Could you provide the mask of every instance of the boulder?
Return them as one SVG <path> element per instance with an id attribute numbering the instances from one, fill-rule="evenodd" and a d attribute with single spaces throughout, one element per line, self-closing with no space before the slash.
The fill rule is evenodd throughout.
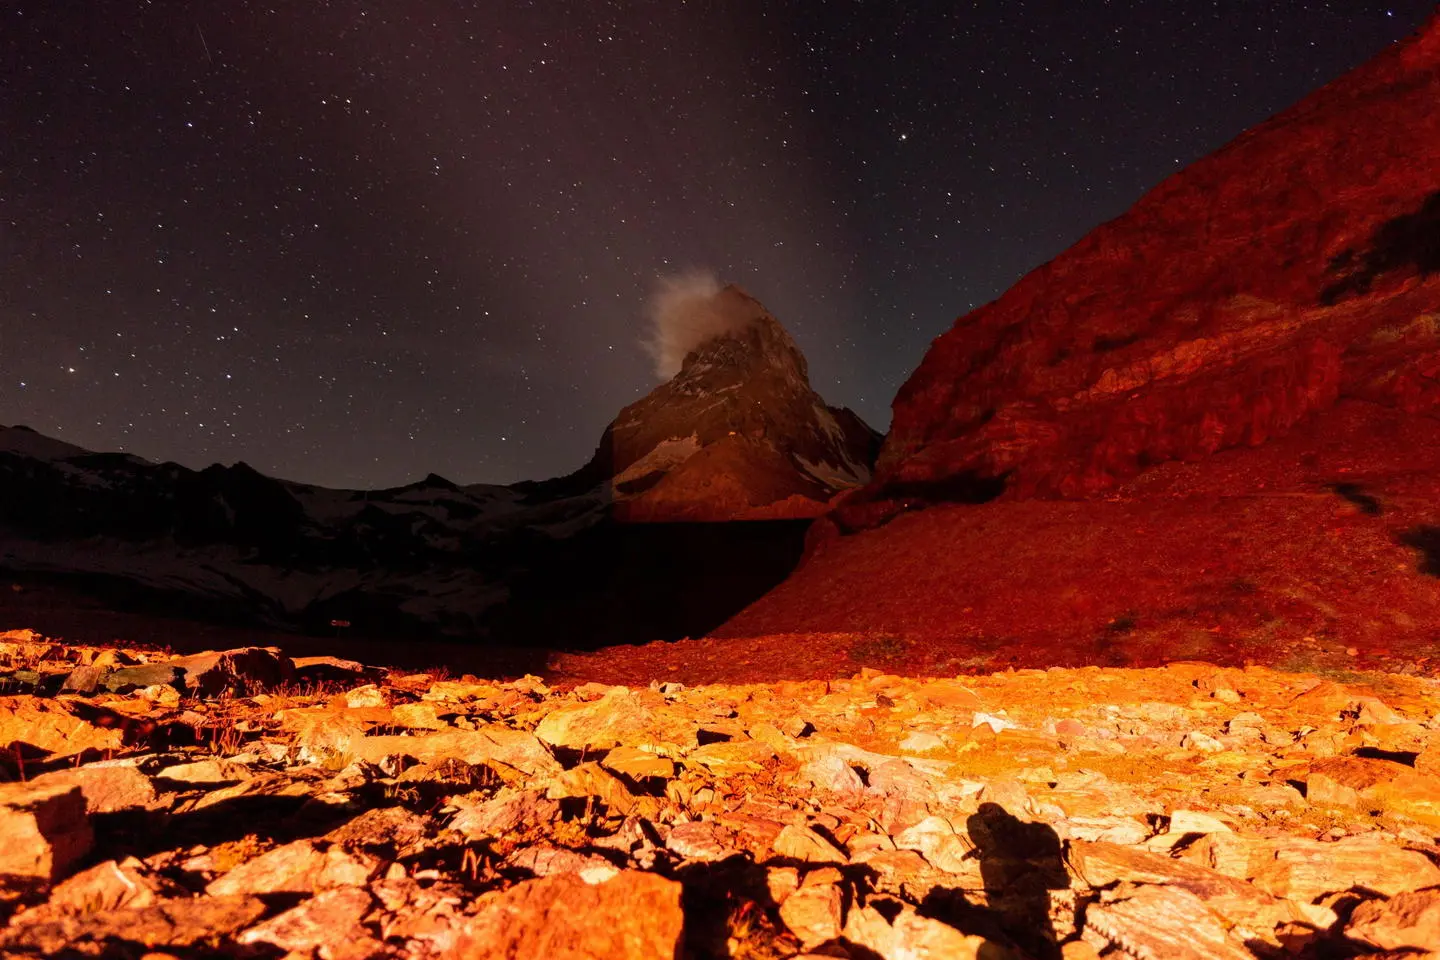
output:
<path id="1" fill-rule="evenodd" d="M 252 896 L 215 897 L 183 897 L 164 900 L 147 906 L 91 911 L 28 925 L 15 926 L 0 935 L 0 946 L 58 957 L 78 943 L 128 942 L 149 947 L 190 947 L 224 938 L 257 921 L 267 910 L 264 902 Z"/>
<path id="2" fill-rule="evenodd" d="M 298 840 L 271 850 L 234 868 L 207 886 L 207 894 L 218 897 L 246 894 L 309 893 L 330 887 L 343 886 L 363 886 L 374 873 L 377 865 L 371 858 L 349 853 L 339 846 L 308 840 Z"/>
<path id="3" fill-rule="evenodd" d="M 632 691 L 623 687 L 613 689 L 597 701 L 563 706 L 549 711 L 534 731 L 537 737 L 550 746 L 573 751 L 604 751 L 620 745 L 643 746 L 665 753 L 682 752 L 696 747 L 698 724 L 680 718 L 667 708 L 663 697 L 649 691 Z"/>
<path id="4" fill-rule="evenodd" d="M 1355 908 L 1345 929 L 1345 937 L 1382 950 L 1433 950 L 1440 946 L 1440 887 L 1398 894 L 1387 901 L 1372 900 L 1361 904 Z"/>
<path id="5" fill-rule="evenodd" d="M 886 912 L 869 905 L 850 911 L 843 931 L 845 939 L 886 960 L 1010 960 L 1015 956 L 1012 952 L 979 936 L 966 935 L 959 930 L 937 920 L 921 916 L 908 906 Z"/>
<path id="6" fill-rule="evenodd" d="M 612 957 L 634 960 L 674 960 L 685 920 L 681 907 L 681 884 L 661 877 L 636 871 L 623 871 L 593 886 L 574 874 L 563 874 L 522 882 L 502 892 L 482 897 L 473 916 L 467 919 L 453 947 L 442 956 L 455 960 L 473 957 L 544 957 L 550 960 L 595 960 Z"/>
<path id="7" fill-rule="evenodd" d="M 214 696 L 224 692 L 251 694 L 271 689 L 294 679 L 294 663 L 274 647 L 245 647 L 223 651 L 211 651 L 175 659 L 163 665 L 182 670 L 185 688 L 197 696 Z"/>
<path id="8" fill-rule="evenodd" d="M 77 716 L 66 703 L 27 696 L 0 697 L 0 752 L 12 753 L 18 749 L 26 753 L 36 750 L 58 757 L 69 756 L 91 750 L 102 751 L 118 749 L 123 745 L 123 731 L 117 727 L 101 727 Z"/>
<path id="9" fill-rule="evenodd" d="M 47 883 L 61 878 L 92 846 L 93 836 L 81 787 L 68 783 L 52 782 L 47 784 L 31 783 L 0 783 L 0 836 L 5 839 L 0 845 L 0 875 L 29 879 Z"/>
<path id="10" fill-rule="evenodd" d="M 170 663 L 155 663 L 123 667 L 111 670 L 105 674 L 102 684 L 110 692 L 123 694 L 138 689 L 156 686 L 174 686 L 180 682 L 184 674 L 181 668 Z"/>
<path id="11" fill-rule="evenodd" d="M 268 944 L 287 951 L 309 954 L 313 951 L 323 960 L 335 960 L 340 957 L 365 957 L 382 952 L 383 946 L 372 938 L 360 922 L 373 906 L 372 897 L 366 890 L 354 887 L 342 887 L 323 891 L 293 907 L 240 933 L 235 940 L 244 945 Z"/>
<path id="12" fill-rule="evenodd" d="M 803 948 L 810 949 L 822 943 L 839 937 L 843 929 L 843 892 L 837 884 L 829 883 L 803 887 L 796 890 L 784 899 L 780 906 L 780 915 L 787 928 L 799 938 Z"/>
<path id="13" fill-rule="evenodd" d="M 111 813 L 123 810 L 148 807 L 158 798 L 153 782 L 132 763 L 124 761 L 104 761 L 75 768 L 55 771 L 36 777 L 33 782 L 37 785 L 54 784 L 77 787 L 82 791 L 88 813 Z"/>

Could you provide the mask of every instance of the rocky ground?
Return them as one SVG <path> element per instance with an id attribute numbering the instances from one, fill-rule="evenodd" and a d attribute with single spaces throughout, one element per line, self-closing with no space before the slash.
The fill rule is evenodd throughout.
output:
<path id="1" fill-rule="evenodd" d="M 1161 669 L 1031 669 L 976 677 L 915 679 L 868 669 L 848 679 L 689 687 L 673 675 L 646 687 L 589 684 L 553 689 L 534 676 L 507 682 L 382 671 L 330 657 L 294 658 L 260 647 L 174 658 L 157 652 L 63 645 L 26 630 L 0 635 L 0 823 L 5 955 L 341 957 L 846 957 L 857 958 L 1439 956 L 1440 927 L 1440 681 L 1392 674 L 1305 674 L 1180 662 Z"/>

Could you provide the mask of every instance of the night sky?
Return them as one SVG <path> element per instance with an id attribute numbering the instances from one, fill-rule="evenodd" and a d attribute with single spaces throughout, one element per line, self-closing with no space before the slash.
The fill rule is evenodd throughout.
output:
<path id="1" fill-rule="evenodd" d="M 567 473 L 588 459 L 606 422 L 656 383 L 641 342 L 645 296 L 659 275 L 700 267 L 741 284 L 771 308 L 805 350 L 817 390 L 885 428 L 890 399 L 936 335 L 1175 171 L 1412 31 L 1434 5 L 1172 0 L 939 3 L 867 2 L 380 2 L 226 3 L 38 0 L 0 6 L 0 423 L 22 423 L 81 445 L 195 465 L 242 460 L 269 474 L 335 486 L 394 486 L 433 471 L 460 482 L 502 482 Z"/>

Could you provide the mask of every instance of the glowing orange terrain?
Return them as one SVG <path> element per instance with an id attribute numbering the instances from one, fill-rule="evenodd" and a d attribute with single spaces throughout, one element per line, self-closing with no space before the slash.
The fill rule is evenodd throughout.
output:
<path id="1" fill-rule="evenodd" d="M 0 822 L 0 948 L 7 956 L 385 958 L 774 958 L 1088 960 L 1104 955 L 1194 960 L 1375 955 L 1417 957 L 1440 940 L 1440 694 L 1431 680 L 1350 673 L 1343 682 L 1261 668 L 1235 670 L 1191 663 L 1141 671 L 1094 667 L 919 680 L 871 670 L 827 681 L 689 686 L 689 676 L 633 687 L 589 683 L 561 691 L 532 676 L 509 682 L 375 669 L 334 657 L 302 658 L 259 647 L 187 655 L 56 643 L 28 630 L 0 635 Z"/>

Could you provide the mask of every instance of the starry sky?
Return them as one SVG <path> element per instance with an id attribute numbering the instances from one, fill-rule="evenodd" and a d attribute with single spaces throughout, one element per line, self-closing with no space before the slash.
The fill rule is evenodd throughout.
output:
<path id="1" fill-rule="evenodd" d="M 180 0 L 15 0 L 0 7 L 0 423 L 21 423 L 92 449 L 118 449 L 193 466 L 242 460 L 269 474 L 337 487 L 388 487 L 436 472 L 458 482 L 503 482 L 568 473 L 588 459 L 606 422 L 656 383 L 641 341 L 645 298 L 658 276 L 704 267 L 749 289 L 789 328 L 808 357 L 815 388 L 884 429 L 893 395 L 935 336 L 1177 170 L 1412 31 L 1433 3 L 1085 0 L 930 3 L 865 0 L 399 2 L 197 3 Z"/>

